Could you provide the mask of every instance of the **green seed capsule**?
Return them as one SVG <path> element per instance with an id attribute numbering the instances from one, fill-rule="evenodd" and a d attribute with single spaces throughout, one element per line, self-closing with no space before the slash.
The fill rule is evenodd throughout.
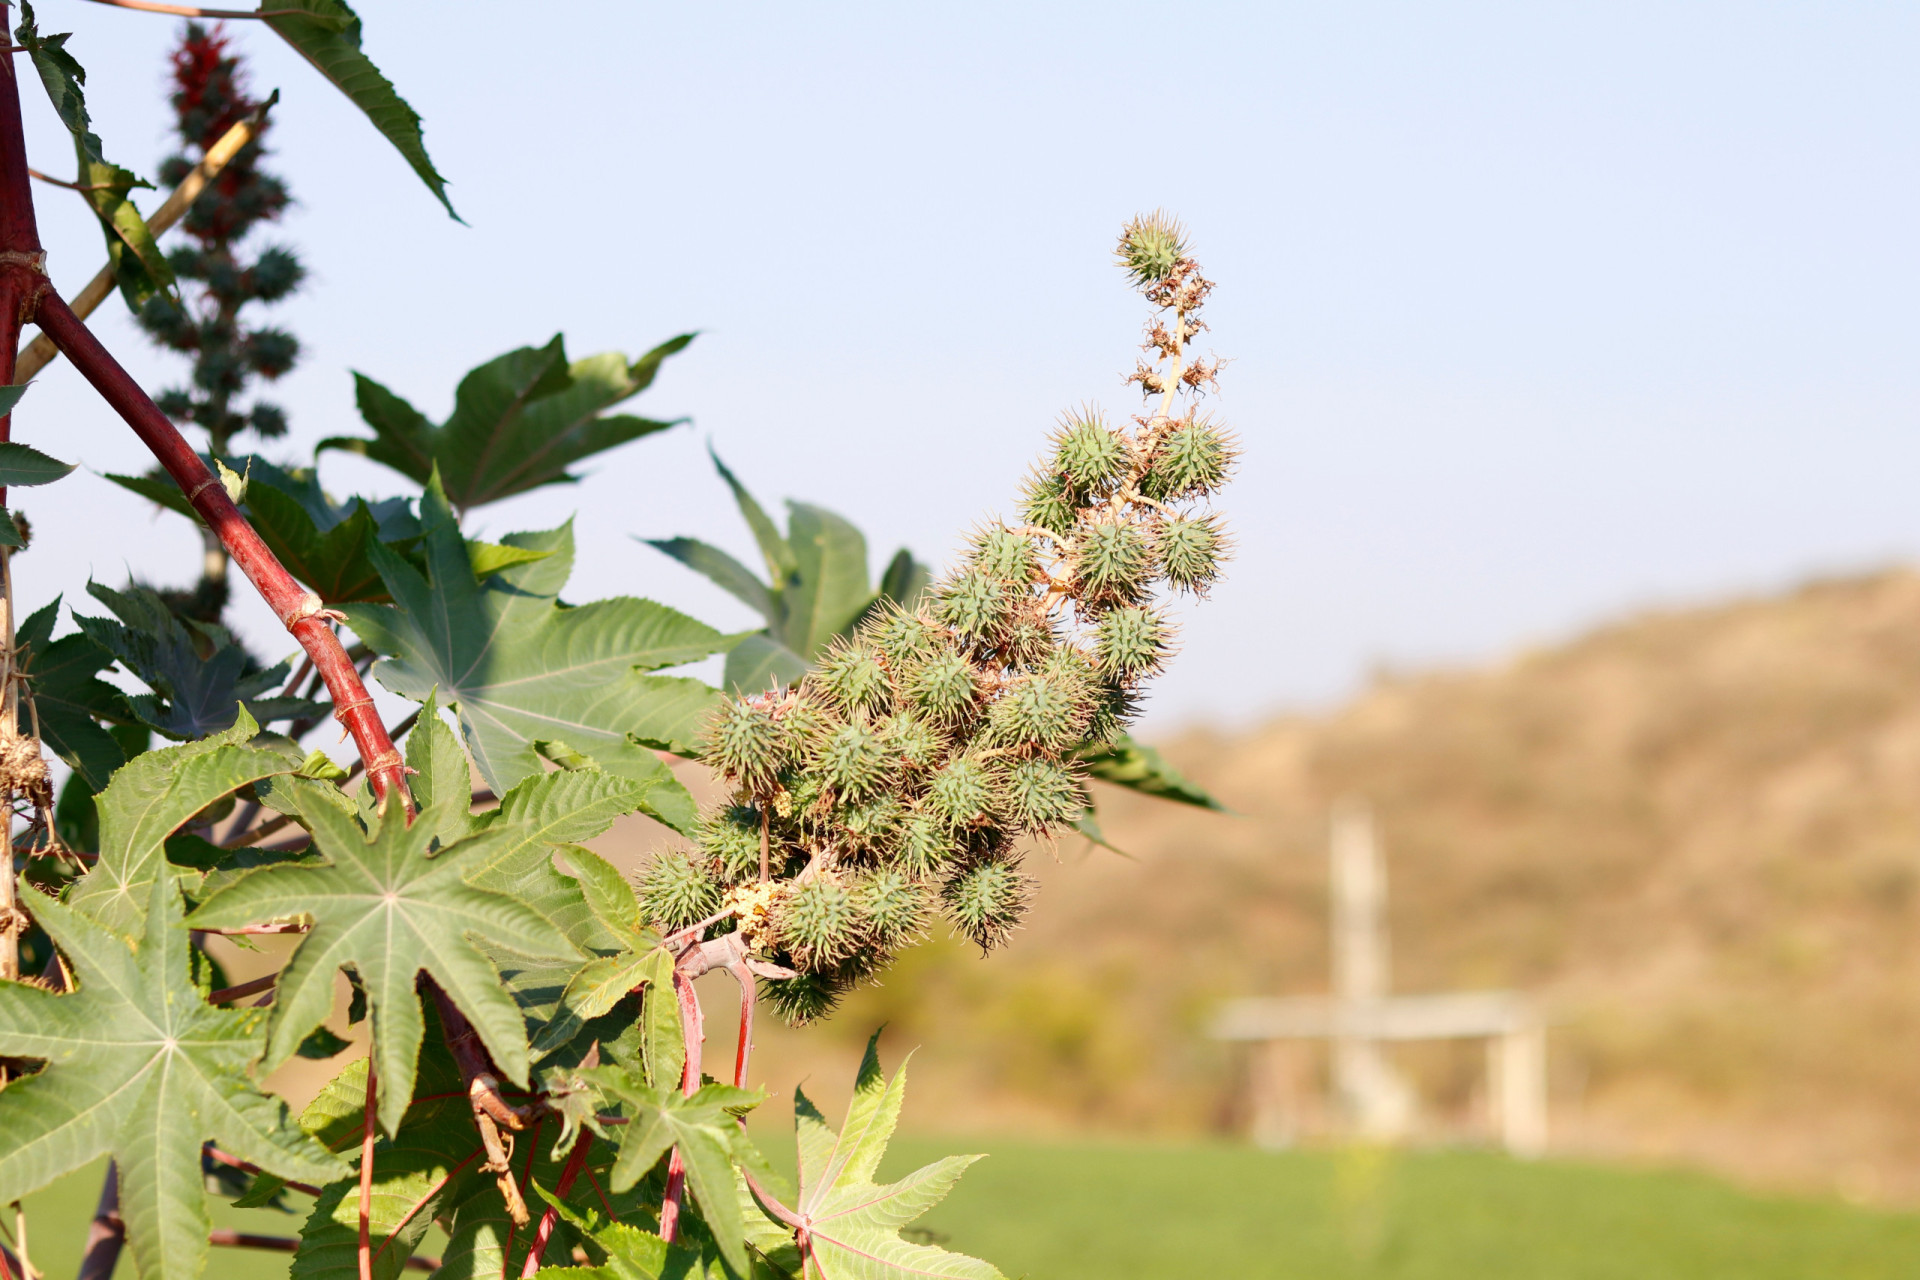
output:
<path id="1" fill-rule="evenodd" d="M 1096 601 L 1113 600 L 1129 601 L 1138 596 L 1153 571 L 1153 556 L 1147 537 L 1137 525 L 1120 521 L 1103 521 L 1083 526 L 1075 556 L 1077 575 L 1088 599 Z"/>
<path id="2" fill-rule="evenodd" d="M 882 724 L 881 735 L 890 754 L 904 767 L 919 770 L 927 769 L 937 762 L 946 746 L 944 737 L 924 719 L 910 714 L 899 714 Z"/>
<path id="3" fill-rule="evenodd" d="M 1038 833 L 1069 824 L 1085 809 L 1086 797 L 1079 780 L 1069 771 L 1044 759 L 1017 762 L 1007 770 L 1001 792 L 1000 807 L 1007 820 L 1021 828 Z"/>
<path id="4" fill-rule="evenodd" d="M 1199 594 L 1203 593 L 1219 573 L 1223 541 L 1216 522 L 1210 517 L 1177 517 L 1166 520 L 1160 527 L 1154 546 L 1161 563 L 1161 571 L 1172 586 Z"/>
<path id="5" fill-rule="evenodd" d="M 971 558 L 976 569 L 995 578 L 1014 583 L 1031 581 L 1039 570 L 1038 553 L 1030 536 L 1001 526 L 989 529 L 975 537 Z"/>
<path id="6" fill-rule="evenodd" d="M 1121 476 L 1127 465 L 1127 450 L 1121 439 L 1103 424 L 1093 419 L 1082 419 L 1069 423 L 1057 437 L 1051 469 L 1067 481 L 1072 492 L 1089 493 L 1105 489 Z"/>
<path id="7" fill-rule="evenodd" d="M 1012 607 L 1012 594 L 1006 582 L 999 578 L 975 569 L 963 573 L 939 589 L 938 618 L 966 639 L 977 642 L 992 642 L 1008 620 Z"/>
<path id="8" fill-rule="evenodd" d="M 994 791 L 994 778 L 989 766 L 963 755 L 950 761 L 933 776 L 923 803 L 926 812 L 951 827 L 965 827 L 985 820 L 990 816 Z"/>
<path id="9" fill-rule="evenodd" d="M 958 847 L 949 822 L 930 812 L 915 812 L 910 814 L 901 827 L 894 849 L 898 868 L 911 879 L 923 880 L 936 872 L 952 859 Z"/>
<path id="10" fill-rule="evenodd" d="M 1087 743 L 1101 745 L 1112 743 L 1124 733 L 1128 724 L 1137 716 L 1139 709 L 1139 696 L 1131 686 L 1115 682 L 1103 682 L 1094 689 L 1093 711 L 1085 731 Z"/>
<path id="11" fill-rule="evenodd" d="M 770 787 L 782 763 L 784 732 L 774 715 L 771 705 L 764 699 L 740 699 L 729 703 L 721 710 L 711 732 L 704 761 L 750 792 L 759 793 Z"/>
<path id="12" fill-rule="evenodd" d="M 888 792 L 881 792 L 867 799 L 840 806 L 835 815 L 839 835 L 848 848 L 857 851 L 880 850 L 890 847 L 897 836 L 899 827 L 906 814 L 905 806 L 897 796 Z"/>
<path id="13" fill-rule="evenodd" d="M 1137 286 L 1144 287 L 1157 283 L 1169 276 L 1186 253 L 1183 228 L 1175 220 L 1156 210 L 1154 214 L 1136 217 L 1124 229 L 1116 251 L 1119 262 Z"/>
<path id="14" fill-rule="evenodd" d="M 1016 679 L 990 707 L 987 718 L 987 736 L 998 747 L 1031 747 L 1047 751 L 1063 750 L 1078 739 L 1091 709 L 1083 691 L 1070 682 L 1040 675 Z"/>
<path id="15" fill-rule="evenodd" d="M 760 984 L 760 998 L 766 1001 L 777 1015 L 791 1026 L 803 1026 L 829 1014 L 856 980 L 833 972 L 804 973 L 792 979 L 766 980 Z"/>
<path id="16" fill-rule="evenodd" d="M 759 873 L 761 853 L 761 824 L 759 810 L 748 805 L 730 805 L 703 818 L 694 832 L 700 848 L 721 882 L 730 885 L 756 879 Z"/>
<path id="17" fill-rule="evenodd" d="M 1057 633 L 1050 620 L 1045 618 L 1023 617 L 1013 623 L 1006 631 L 1003 643 L 1005 662 L 1012 667 L 1030 667 L 1042 662 L 1057 642 Z"/>
<path id="18" fill-rule="evenodd" d="M 1208 494 L 1222 484 L 1232 464 L 1234 451 L 1224 431 L 1205 420 L 1192 420 L 1170 431 L 1159 444 L 1140 488 L 1147 497 L 1164 502 Z"/>
<path id="19" fill-rule="evenodd" d="M 828 873 L 792 885 L 774 911 L 774 926 L 782 946 L 802 969 L 812 970 L 824 969 L 859 945 L 862 922 L 846 884 L 836 875 Z"/>
<path id="20" fill-rule="evenodd" d="M 928 904 L 926 891 L 899 870 L 883 869 L 862 878 L 852 890 L 855 907 L 867 922 L 875 945 L 885 951 L 893 951 L 911 941 L 924 927 Z"/>
<path id="21" fill-rule="evenodd" d="M 850 715 L 863 711 L 883 712 L 890 697 L 887 673 L 874 649 L 860 643 L 836 645 L 823 659 L 813 677 L 815 685 L 831 704 L 843 714 Z"/>
<path id="22" fill-rule="evenodd" d="M 909 613 L 890 605 L 881 617 L 867 627 L 865 635 L 879 652 L 889 667 L 897 672 L 937 654 L 950 642 L 946 631 L 932 620 L 916 613 Z"/>
<path id="23" fill-rule="evenodd" d="M 1023 484 L 1019 507 L 1024 523 L 1065 536 L 1075 525 L 1081 503 L 1068 482 L 1057 475 L 1031 475 Z"/>
<path id="24" fill-rule="evenodd" d="M 920 715 L 937 724 L 952 725 L 965 718 L 973 709 L 977 696 L 976 672 L 962 655 L 947 650 L 931 658 L 912 671 L 906 679 L 905 700 Z"/>
<path id="25" fill-rule="evenodd" d="M 984 950 L 1003 943 L 1017 925 L 1025 910 L 1029 894 L 1028 882 L 1016 869 L 1004 863 L 989 862 L 966 869 L 948 881 L 942 896 L 948 916 L 961 931 Z"/>
<path id="26" fill-rule="evenodd" d="M 1124 607 L 1110 610 L 1100 618 L 1096 635 L 1096 660 L 1101 674 L 1111 680 L 1131 681 L 1157 670 L 1167 653 L 1167 626 L 1151 609 Z"/>
<path id="27" fill-rule="evenodd" d="M 638 884 L 638 897 L 642 910 L 648 918 L 671 930 L 682 928 L 710 915 L 720 908 L 721 889 L 704 867 L 680 850 L 667 850 L 657 854 Z"/>
<path id="28" fill-rule="evenodd" d="M 873 728 L 861 723 L 851 723 L 841 727 L 830 735 L 816 753 L 814 764 L 822 781 L 843 797 L 856 800 L 865 797 L 885 784 L 893 772 L 889 754 L 881 737 Z"/>

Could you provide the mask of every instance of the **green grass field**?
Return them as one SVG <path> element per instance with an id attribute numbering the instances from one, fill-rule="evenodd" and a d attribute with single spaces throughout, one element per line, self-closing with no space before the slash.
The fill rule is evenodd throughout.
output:
<path id="1" fill-rule="evenodd" d="M 1920 1277 L 1920 1215 L 1876 1212 L 1835 1202 L 1753 1196 L 1701 1175 L 1640 1172 L 1556 1162 L 1525 1166 L 1491 1154 L 1348 1152 L 1268 1154 L 1227 1146 L 1055 1146 L 902 1138 L 888 1161 L 890 1175 L 957 1150 L 990 1150 L 950 1199 L 922 1222 L 949 1246 L 992 1260 L 1015 1280 L 1184 1280 L 1189 1277 L 1361 1280 L 1884 1280 Z M 89 1170 L 29 1198 L 36 1264 L 53 1280 L 72 1276 L 99 1175 Z M 284 1257 L 218 1249 L 208 1275 L 229 1280 L 286 1275 Z M 301 1219 L 267 1212 L 216 1210 L 217 1225 L 287 1235 Z"/>

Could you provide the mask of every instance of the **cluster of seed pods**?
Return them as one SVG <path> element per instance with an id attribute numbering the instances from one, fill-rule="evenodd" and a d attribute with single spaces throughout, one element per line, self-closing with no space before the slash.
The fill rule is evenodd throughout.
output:
<path id="1" fill-rule="evenodd" d="M 799 976 L 767 982 L 764 994 L 791 1021 L 813 1018 L 921 936 L 938 914 L 983 949 L 1002 943 L 1022 918 L 1031 890 L 1020 863 L 1026 847 L 1072 829 L 1088 805 L 1082 758 L 1114 742 L 1138 707 L 1142 687 L 1168 659 L 1174 628 L 1155 599 L 1158 588 L 1203 595 L 1219 572 L 1227 541 L 1206 502 L 1230 474 L 1236 453 L 1230 434 L 1192 407 L 1219 368 L 1185 356 L 1210 286 L 1187 254 L 1179 226 L 1156 214 L 1130 223 L 1119 243 L 1120 262 L 1155 309 L 1137 381 L 1149 397 L 1148 410 L 1119 428 L 1090 411 L 1069 415 L 1022 491 L 1019 523 L 997 521 L 976 532 L 964 561 L 913 609 L 879 608 L 795 686 L 731 700 L 712 725 L 704 758 L 730 785 L 729 801 L 703 818 L 696 848 L 661 851 L 640 879 L 642 906 L 666 929 L 721 916 L 712 930 L 739 929 L 750 949 Z"/>

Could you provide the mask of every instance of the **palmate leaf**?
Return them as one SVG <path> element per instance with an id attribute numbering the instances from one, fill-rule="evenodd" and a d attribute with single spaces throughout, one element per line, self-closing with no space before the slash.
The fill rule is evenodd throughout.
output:
<path id="1" fill-rule="evenodd" d="M 872 1181 L 894 1129 L 904 1097 L 905 1066 L 888 1083 L 879 1067 L 876 1032 L 867 1045 L 844 1126 L 837 1133 L 800 1090 L 794 1097 L 801 1187 L 794 1213 L 806 1224 L 808 1273 L 836 1280 L 890 1280 L 897 1277 L 937 1277 L 943 1280 L 1003 1280 L 999 1271 L 986 1262 L 903 1240 L 898 1232 L 942 1200 L 977 1155 L 948 1157 L 888 1185 Z"/>
<path id="2" fill-rule="evenodd" d="M 644 919 L 633 888 L 617 870 L 591 850 L 576 847 L 565 849 L 565 857 L 586 907 L 607 935 L 618 944 L 573 973 L 562 993 L 557 1007 L 532 1043 L 533 1056 L 540 1058 L 572 1040 L 588 1021 L 605 1015 L 630 992 L 646 987 L 648 1012 L 656 1014 L 674 1002 L 654 1000 L 655 993 L 669 990 L 675 959 Z M 672 1036 L 679 1038 L 678 1012 L 672 1018 Z M 654 1083 L 665 1083 L 657 1073 L 649 1073 Z"/>
<path id="3" fill-rule="evenodd" d="M 631 362 L 615 351 L 569 363 L 561 335 L 539 348 L 519 348 L 469 371 L 457 388 L 453 416 L 437 427 L 404 399 L 365 375 L 356 373 L 356 403 L 375 437 L 331 437 L 317 447 L 355 452 L 395 469 L 424 486 L 437 467 L 446 496 L 460 512 L 540 486 L 578 481 L 567 468 L 587 457 L 676 424 L 626 415 L 602 416 L 604 411 L 648 388 L 664 360 L 690 343 L 694 335 L 684 333 Z"/>
<path id="4" fill-rule="evenodd" d="M 201 740 L 142 754 L 117 771 L 96 801 L 100 827 L 99 860 L 73 889 L 69 905 L 110 930 L 129 937 L 137 930 L 154 881 L 163 877 L 165 842 L 180 826 L 206 806 L 250 782 L 273 775 L 291 773 L 299 764 L 277 751 L 245 745 L 259 732 L 256 723 L 240 708 L 235 722 L 227 731 Z"/>
<path id="5" fill-rule="evenodd" d="M 474 764 L 497 793 L 544 770 L 537 742 L 559 742 L 588 755 L 627 748 L 629 736 L 648 746 L 691 754 L 719 695 L 701 681 L 644 674 L 726 651 L 736 640 L 655 602 L 619 597 L 568 608 L 557 599 L 574 563 L 571 527 L 506 537 L 506 545 L 552 553 L 543 559 L 506 568 L 483 582 L 475 580 L 468 551 L 437 481 L 431 478 L 421 506 L 426 574 L 384 545 L 371 548 L 394 606 L 349 605 L 344 608 L 357 635 L 386 658 L 373 671 L 384 687 L 419 702 L 433 690 L 456 709 Z"/>
<path id="6" fill-rule="evenodd" d="M 19 983 L 0 982 L 0 1056 L 46 1060 L 45 1071 L 0 1090 L 0 1198 L 11 1202 L 106 1153 L 119 1163 L 120 1209 L 136 1264 L 144 1276 L 197 1276 L 205 1262 L 209 1224 L 201 1178 L 201 1145 L 207 1140 L 286 1179 L 323 1182 L 341 1175 L 344 1165 L 292 1125 L 283 1104 L 255 1090 L 248 1070 L 261 1051 L 264 1011 L 213 1008 L 190 979 L 188 934 L 181 928 L 178 893 L 168 879 L 151 881 L 138 949 L 59 904 L 23 890 L 23 897 L 77 974 L 78 992 L 62 995 Z"/>
<path id="7" fill-rule="evenodd" d="M 445 193 L 446 181 L 436 170 L 423 144 L 421 119 L 361 50 L 361 21 L 344 0 L 262 0 L 261 11 L 272 13 L 263 20 L 356 105 L 402 156 L 453 217 L 459 219 Z"/>
<path id="8" fill-rule="evenodd" d="M 371 1007 L 374 1058 L 382 1081 L 378 1119 L 389 1134 L 395 1133 L 410 1096 L 423 1031 L 416 977 L 429 974 L 467 1016 L 503 1074 L 524 1085 L 529 1059 L 521 1017 L 476 938 L 532 956 L 569 957 L 575 950 L 557 928 L 519 900 L 467 883 L 485 853 L 511 842 L 518 833 L 507 823 L 429 855 L 440 820 L 430 813 L 410 827 L 402 806 L 390 805 L 368 833 L 352 817 L 327 802 L 301 805 L 324 866 L 273 866 L 251 872 L 210 894 L 189 918 L 194 927 L 233 927 L 270 920 L 304 918 L 313 923 L 279 980 L 262 1069 L 271 1070 L 292 1055 L 305 1035 L 324 1020 L 332 1008 L 334 972 L 351 965 L 366 990 Z"/>
<path id="9" fill-rule="evenodd" d="M 184 624 L 152 590 L 134 585 L 123 592 L 90 582 L 87 591 L 115 613 L 119 620 L 73 615 L 84 634 L 112 655 L 155 692 L 128 698 L 138 720 L 174 739 L 196 739 L 232 726 L 240 704 L 261 723 L 309 714 L 319 707 L 304 699 L 268 695 L 287 680 L 289 668 L 285 661 L 263 671 L 223 627 L 202 623 Z"/>
<path id="10" fill-rule="evenodd" d="M 99 721 L 122 722 L 132 719 L 132 710 L 121 691 L 96 677 L 112 665 L 113 656 L 80 633 L 55 640 L 51 638 L 61 602 L 58 598 L 23 621 L 16 635 L 31 701 L 22 700 L 19 716 L 20 731 L 31 734 L 37 722 L 41 739 L 82 779 L 89 791 L 99 792 L 127 758 L 119 745 Z"/>
<path id="11" fill-rule="evenodd" d="M 587 1246 L 605 1257 L 598 1266 L 543 1267 L 538 1274 L 557 1280 L 735 1280 L 740 1275 L 726 1267 L 713 1240 L 703 1237 L 696 1242 L 686 1237 L 670 1244 L 653 1231 L 644 1230 L 627 1222 L 609 1220 L 589 1203 L 584 1212 L 541 1189 L 543 1197 L 558 1210 L 559 1220 L 571 1226 Z M 754 1256 L 749 1280 L 772 1280 L 787 1273 L 769 1270 L 760 1258 Z"/>

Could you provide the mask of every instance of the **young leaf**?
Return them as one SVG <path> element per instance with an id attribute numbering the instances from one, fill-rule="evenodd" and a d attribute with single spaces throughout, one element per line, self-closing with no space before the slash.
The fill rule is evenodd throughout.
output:
<path id="1" fill-rule="evenodd" d="M 361 50 L 361 20 L 343 0 L 262 0 L 261 9 L 273 13 L 263 20 L 352 101 L 390 142 L 454 218 L 459 219 L 445 193 L 446 181 L 436 170 L 423 144 L 421 119 Z"/>
<path id="2" fill-rule="evenodd" d="M 10 1202 L 107 1153 L 119 1162 L 120 1208 L 136 1264 L 144 1276 L 198 1276 L 206 1258 L 209 1223 L 201 1177 L 201 1145 L 208 1140 L 287 1179 L 323 1182 L 341 1175 L 343 1164 L 293 1126 L 282 1103 L 255 1090 L 249 1071 L 262 1046 L 263 1010 L 211 1008 L 190 979 L 188 934 L 180 927 L 180 903 L 170 880 L 152 879 L 137 951 L 71 910 L 31 892 L 22 894 L 77 974 L 78 991 L 63 996 L 23 983 L 0 982 L 0 1057 L 46 1060 L 46 1070 L 0 1090 L 0 1196 Z"/>
<path id="3" fill-rule="evenodd" d="M 888 1083 L 879 1068 L 876 1031 L 868 1044 L 844 1126 L 837 1133 L 800 1090 L 795 1095 L 796 1132 L 799 1150 L 800 1190 L 795 1212 L 805 1225 L 803 1247 L 812 1275 L 879 1280 L 888 1277 L 936 1277 L 942 1280 L 1003 1280 L 1000 1271 L 985 1262 L 901 1239 L 899 1231 L 942 1200 L 977 1155 L 948 1157 L 890 1184 L 877 1184 L 872 1180 L 896 1124 L 904 1096 L 905 1066 Z"/>
<path id="4" fill-rule="evenodd" d="M 578 481 L 566 468 L 587 457 L 677 424 L 625 415 L 601 416 L 605 410 L 645 390 L 664 359 L 687 346 L 692 333 L 671 339 L 630 364 L 618 353 L 603 353 L 569 364 L 561 335 L 542 348 L 520 348 L 469 371 L 457 388 L 453 415 L 436 427 L 399 395 L 356 372 L 357 404 L 375 437 L 332 437 L 317 447 L 360 453 L 425 485 L 437 466 L 447 498 L 461 512 L 538 486 Z"/>
<path id="5" fill-rule="evenodd" d="M 302 809 L 326 866 L 272 866 L 251 872 L 207 897 L 189 919 L 193 927 L 233 927 L 266 920 L 308 918 L 313 924 L 281 976 L 269 1026 L 264 1069 L 270 1070 L 291 1056 L 306 1033 L 326 1018 L 333 1004 L 333 973 L 351 964 L 370 994 L 377 1068 L 382 1082 L 379 1117 L 388 1134 L 395 1132 L 413 1089 L 414 1066 L 424 1032 L 415 977 L 429 974 L 465 1013 L 503 1073 L 523 1084 L 527 1078 L 527 1050 L 522 1020 L 494 967 L 475 943 L 477 937 L 531 956 L 569 957 L 575 950 L 552 924 L 518 900 L 468 884 L 468 878 L 487 853 L 511 841 L 517 833 L 507 824 L 429 855 L 440 815 L 428 813 L 410 827 L 401 805 L 389 805 L 370 833 L 331 805 L 313 804 Z"/>
<path id="6" fill-rule="evenodd" d="M 74 888 L 69 905 L 111 930 L 129 936 L 137 927 L 153 881 L 161 877 L 166 839 L 197 812 L 246 783 L 272 775 L 291 773 L 298 765 L 278 752 L 244 745 L 259 732 L 256 723 L 241 708 L 232 727 L 219 735 L 175 747 L 144 753 L 116 772 L 96 802 L 101 827 L 98 863 Z"/>
<path id="7" fill-rule="evenodd" d="M 29 446 L 15 442 L 0 442 L 0 487 L 24 487 L 48 484 L 63 478 L 75 469 L 75 465 L 61 462 Z M 0 391 L 24 391 L 24 387 L 0 387 Z M 10 411 L 12 405 L 0 405 L 0 415 Z"/>
<path id="8" fill-rule="evenodd" d="M 563 851 L 588 911 L 618 944 L 618 950 L 597 957 L 576 971 L 567 984 L 555 1014 L 536 1037 L 531 1049 L 537 1060 L 570 1041 L 587 1021 L 607 1014 L 627 993 L 644 986 L 650 992 L 670 989 L 674 961 L 659 937 L 645 924 L 633 888 L 619 872 L 596 854 L 584 848 L 570 847 Z"/>
<path id="9" fill-rule="evenodd" d="M 132 719 L 132 711 L 122 691 L 98 679 L 96 674 L 112 666 L 113 656 L 80 633 L 51 640 L 60 602 L 58 598 L 23 622 L 17 634 L 31 704 L 23 698 L 18 719 L 22 733 L 32 733 L 36 717 L 41 739 L 81 777 L 89 791 L 100 792 L 127 758 L 119 745 L 98 720 L 121 722 Z"/>
<path id="10" fill-rule="evenodd" d="M 618 1153 L 610 1177 L 610 1188 L 618 1193 L 636 1184 L 668 1150 L 678 1147 L 700 1211 L 726 1260 L 740 1273 L 748 1270 L 744 1220 L 734 1181 L 732 1161 L 736 1140 L 734 1112 L 756 1105 L 765 1095 L 725 1085 L 707 1084 L 689 1097 L 673 1086 L 656 1089 L 622 1066 L 603 1066 L 578 1073 L 620 1106 L 628 1122 L 618 1130 Z"/>
<path id="11" fill-rule="evenodd" d="M 183 624 L 151 589 L 135 586 L 122 593 L 90 582 L 87 591 L 117 614 L 119 621 L 75 614 L 73 618 L 87 637 L 109 652 L 156 692 L 128 699 L 137 717 L 155 730 L 175 739 L 195 739 L 233 725 L 236 710 L 243 702 L 249 715 L 261 722 L 292 718 L 318 709 L 305 699 L 265 696 L 287 680 L 288 664 L 283 662 L 263 671 L 225 629 L 211 624 Z M 204 656 L 195 637 L 213 652 Z"/>
<path id="12" fill-rule="evenodd" d="M 711 1242 L 702 1241 L 700 1248 L 685 1238 L 670 1244 L 658 1235 L 619 1221 L 610 1221 L 589 1203 L 583 1213 L 540 1187 L 543 1198 L 557 1209 L 560 1220 L 604 1254 L 606 1261 L 600 1266 L 544 1268 L 538 1273 L 556 1280 L 731 1280 L 738 1274 L 727 1269 Z M 766 1280 L 768 1273 L 757 1266 L 752 1273 L 753 1280 Z"/>
<path id="13" fill-rule="evenodd" d="M 356 634 L 388 659 L 374 668 L 381 685 L 418 701 L 434 688 L 457 709 L 467 744 L 486 781 L 499 793 L 545 768 L 533 743 L 555 739 L 589 754 L 633 736 L 649 745 L 689 754 L 718 695 L 699 681 L 641 674 L 725 651 L 735 640 L 658 603 L 630 598 L 607 599 L 576 607 L 562 606 L 556 597 L 573 567 L 571 526 L 543 533 L 508 535 L 507 545 L 552 553 L 542 559 L 504 569 L 482 583 L 475 581 L 469 554 L 437 483 L 431 483 L 422 501 L 427 575 L 387 547 L 371 548 L 395 606 L 349 605 L 346 610 Z"/>

